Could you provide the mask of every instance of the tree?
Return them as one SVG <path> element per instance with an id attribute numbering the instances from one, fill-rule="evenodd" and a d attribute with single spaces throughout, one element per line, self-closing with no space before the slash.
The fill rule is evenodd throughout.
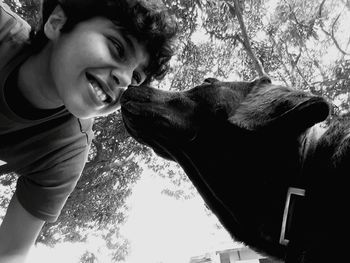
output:
<path id="1" fill-rule="evenodd" d="M 39 21 L 40 5 L 40 0 L 3 0 L 7 5 L 19 15 L 27 21 L 32 27 L 32 28 L 36 28 L 38 26 L 40 19 Z"/>
<path id="2" fill-rule="evenodd" d="M 175 55 L 171 62 L 171 69 L 163 81 L 151 83 L 156 87 L 172 90 L 185 90 L 200 84 L 205 77 L 233 80 L 241 79 L 249 80 L 267 73 L 274 81 L 325 96 L 336 105 L 336 111 L 349 111 L 348 92 L 350 69 L 349 53 L 350 36 L 347 22 L 350 16 L 350 6 L 348 1 L 330 0 L 284 0 L 280 1 L 260 0 L 163 0 L 179 24 L 179 36 Z M 174 187 L 164 190 L 165 194 L 178 198 L 190 198 L 197 194 L 186 175 L 176 164 L 164 161 L 154 155 L 150 149 L 139 144 L 128 135 L 123 125 L 120 113 L 97 119 L 93 128 L 95 135 L 88 162 L 76 188 L 69 199 L 56 223 L 45 225 L 38 241 L 51 245 L 64 241 L 82 241 L 87 239 L 90 230 L 104 237 L 111 254 L 115 261 L 123 259 L 128 252 L 128 241 L 119 234 L 119 227 L 127 219 L 127 209 L 125 201 L 132 191 L 132 186 L 138 179 L 142 170 L 142 165 L 147 164 L 156 174 L 173 182 Z M 8 4 L 34 26 L 37 24 L 39 0 L 4 0 Z M 15 175 L 9 174 L 0 178 L 7 194 L 1 199 L 0 206 L 5 207 L 14 188 Z M 81 258 L 87 262 L 93 261 L 95 255 L 88 252 Z M 201 39 L 194 38 L 200 33 Z"/>

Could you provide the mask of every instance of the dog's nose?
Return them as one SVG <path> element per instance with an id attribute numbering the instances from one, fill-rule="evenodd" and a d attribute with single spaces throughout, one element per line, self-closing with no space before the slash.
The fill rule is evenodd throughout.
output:
<path id="1" fill-rule="evenodd" d="M 121 105 L 125 104 L 126 102 L 130 102 L 147 103 L 159 97 L 157 96 L 161 96 L 161 93 L 158 92 L 157 89 L 147 86 L 129 86 L 123 93 L 121 99 Z"/>
<path id="2" fill-rule="evenodd" d="M 139 87 L 129 86 L 123 93 L 121 97 L 121 105 L 125 104 L 128 100 L 129 101 L 133 100 L 138 99 L 138 95 L 140 92 L 138 91 Z"/>

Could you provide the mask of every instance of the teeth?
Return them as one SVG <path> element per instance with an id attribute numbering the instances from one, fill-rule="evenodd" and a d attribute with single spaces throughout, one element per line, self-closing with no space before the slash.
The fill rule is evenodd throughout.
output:
<path id="1" fill-rule="evenodd" d="M 96 81 L 92 80 L 90 80 L 90 83 L 93 88 L 95 92 L 95 93 L 99 99 L 103 102 L 108 98 L 106 93 L 99 87 L 99 85 Z"/>

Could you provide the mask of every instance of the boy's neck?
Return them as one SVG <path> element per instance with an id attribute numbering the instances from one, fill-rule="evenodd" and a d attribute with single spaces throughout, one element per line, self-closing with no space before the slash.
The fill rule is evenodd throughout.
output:
<path id="1" fill-rule="evenodd" d="M 35 107 L 39 109 L 52 109 L 57 108 L 63 105 L 61 100 L 60 100 L 55 88 L 50 71 L 50 62 L 51 46 L 49 42 L 39 53 L 32 55 L 26 60 L 22 64 L 19 69 L 18 78 L 18 82 L 17 82 L 19 90 L 25 98 Z"/>

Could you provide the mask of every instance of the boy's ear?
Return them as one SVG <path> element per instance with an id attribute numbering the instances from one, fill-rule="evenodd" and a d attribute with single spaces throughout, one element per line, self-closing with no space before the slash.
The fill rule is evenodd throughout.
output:
<path id="1" fill-rule="evenodd" d="M 67 19 L 67 18 L 61 6 L 57 5 L 47 20 L 44 26 L 44 32 L 47 38 L 51 40 L 55 40 L 56 39 L 60 36 L 61 30 Z"/>

